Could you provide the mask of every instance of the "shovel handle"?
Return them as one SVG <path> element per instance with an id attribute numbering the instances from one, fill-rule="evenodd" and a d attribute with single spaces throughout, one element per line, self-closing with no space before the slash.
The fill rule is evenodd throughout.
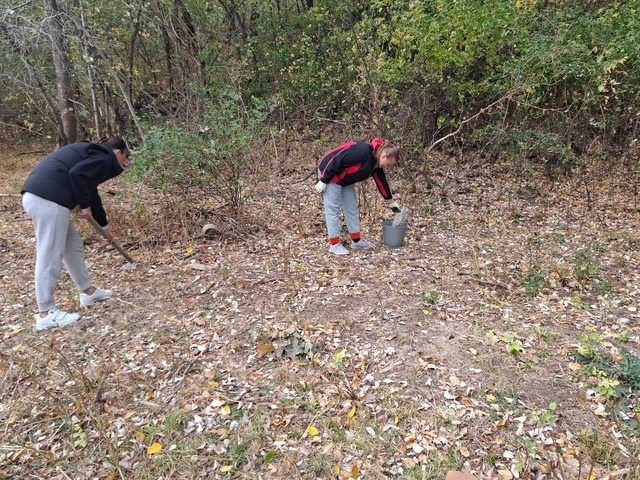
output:
<path id="1" fill-rule="evenodd" d="M 111 244 L 128 262 L 133 264 L 135 262 L 132 258 L 114 239 Z M 106 239 L 110 238 L 106 234 L 104 230 L 97 222 L 93 217 L 88 219 L 89 223 L 93 226 L 96 231 L 102 235 Z"/>

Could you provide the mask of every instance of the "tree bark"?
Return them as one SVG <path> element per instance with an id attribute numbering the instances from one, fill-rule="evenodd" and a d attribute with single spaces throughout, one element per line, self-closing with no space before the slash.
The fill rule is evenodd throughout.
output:
<path id="1" fill-rule="evenodd" d="M 57 79 L 58 107 L 60 114 L 58 140 L 60 147 L 78 141 L 78 121 L 73 101 L 73 93 L 71 71 L 72 68 L 69 62 L 64 43 L 64 37 L 63 24 L 61 19 L 62 13 L 58 7 L 56 0 L 42 0 L 51 42 L 53 59 Z"/>

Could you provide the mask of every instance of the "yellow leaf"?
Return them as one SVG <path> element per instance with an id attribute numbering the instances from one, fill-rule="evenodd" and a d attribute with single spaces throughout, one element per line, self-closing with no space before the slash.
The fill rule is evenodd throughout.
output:
<path id="1" fill-rule="evenodd" d="M 487 394 L 485 397 L 485 400 L 488 402 L 493 402 L 497 399 L 496 398 L 495 396 L 491 394 Z"/>
<path id="2" fill-rule="evenodd" d="M 227 473 L 231 471 L 233 467 L 231 465 L 228 465 L 221 467 L 220 470 L 222 473 Z"/>
<path id="3" fill-rule="evenodd" d="M 352 467 L 351 474 L 351 478 L 355 479 L 358 478 L 359 474 L 359 469 L 357 465 L 355 463 Z"/>
<path id="4" fill-rule="evenodd" d="M 356 411 L 356 406 L 354 405 L 351 409 L 347 416 L 349 417 L 353 417 L 355 415 Z"/>
<path id="5" fill-rule="evenodd" d="M 115 480 L 117 475 L 117 471 L 115 470 L 114 470 L 108 475 L 107 480 Z"/>
<path id="6" fill-rule="evenodd" d="M 123 418 L 126 419 L 130 418 L 135 413 L 132 411 L 125 411 L 123 415 Z"/>
<path id="7" fill-rule="evenodd" d="M 192 247 L 188 247 L 186 250 L 187 255 L 188 254 L 191 254 L 193 252 L 193 248 Z"/>
<path id="8" fill-rule="evenodd" d="M 151 454 L 155 454 L 162 450 L 162 445 L 158 443 L 153 443 L 148 449 L 148 454 L 153 455 Z"/>
<path id="9" fill-rule="evenodd" d="M 313 426 L 309 426 L 306 431 L 308 435 L 314 436 L 318 435 L 318 430 L 317 428 Z"/>
<path id="10" fill-rule="evenodd" d="M 140 432 L 135 432 L 134 434 L 134 438 L 142 442 L 146 437 L 146 435 L 144 433 Z"/>
<path id="11" fill-rule="evenodd" d="M 106 402 L 103 406 L 104 410 L 106 413 L 110 413 L 111 411 L 110 407 Z"/>
<path id="12" fill-rule="evenodd" d="M 14 329 L 11 333 L 11 335 L 15 335 L 22 331 L 24 329 L 22 328 L 18 328 Z"/>
<path id="13" fill-rule="evenodd" d="M 595 331 L 595 327 L 591 326 L 585 326 L 585 330 L 594 331 Z"/>
<path id="14" fill-rule="evenodd" d="M 321 329 L 325 328 L 325 325 L 323 324 L 319 324 L 318 323 L 317 328 Z"/>
<path id="15" fill-rule="evenodd" d="M 335 474 L 339 474 L 340 472 L 340 467 L 339 465 L 335 465 L 333 468 L 333 470 Z"/>
<path id="16" fill-rule="evenodd" d="M 222 408 L 222 409 L 226 415 L 229 415 L 231 413 L 230 408 L 228 405 L 224 405 Z"/>
<path id="17" fill-rule="evenodd" d="M 215 388 L 219 386 L 218 382 L 214 381 L 210 381 L 209 384 L 212 388 Z"/>

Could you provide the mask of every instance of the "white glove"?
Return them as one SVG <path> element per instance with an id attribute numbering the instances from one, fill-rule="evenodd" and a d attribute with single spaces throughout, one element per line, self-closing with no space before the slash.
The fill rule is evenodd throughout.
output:
<path id="1" fill-rule="evenodd" d="M 326 190 L 327 186 L 327 184 L 322 182 L 323 181 L 320 181 L 316 184 L 315 189 L 316 191 L 321 194 Z"/>

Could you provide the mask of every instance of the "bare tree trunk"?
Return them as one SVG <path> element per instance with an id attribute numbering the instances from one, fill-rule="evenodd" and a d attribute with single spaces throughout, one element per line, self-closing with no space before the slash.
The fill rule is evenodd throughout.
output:
<path id="1" fill-rule="evenodd" d="M 96 44 L 92 45 L 100 56 L 110 72 L 119 88 L 135 125 L 137 127 L 142 143 L 145 139 L 145 135 L 141 125 L 137 118 L 134 108 L 125 86 L 118 75 L 111 62 L 104 51 Z"/>
<path id="2" fill-rule="evenodd" d="M 85 32 L 87 31 L 86 21 L 83 2 L 79 2 L 81 15 L 81 24 L 83 32 L 82 39 L 83 49 L 85 60 L 87 63 L 87 70 L 91 96 L 93 111 L 95 133 L 98 140 L 102 137 L 97 98 L 96 87 L 93 75 L 93 62 L 89 50 Z"/>
<path id="3" fill-rule="evenodd" d="M 63 25 L 61 19 L 61 12 L 55 0 L 42 0 L 51 39 L 53 58 L 57 80 L 58 102 L 58 108 L 60 112 L 59 145 L 61 146 L 76 142 L 78 139 L 78 121 L 73 102 L 73 93 L 71 73 L 71 69 L 64 43 Z"/>

